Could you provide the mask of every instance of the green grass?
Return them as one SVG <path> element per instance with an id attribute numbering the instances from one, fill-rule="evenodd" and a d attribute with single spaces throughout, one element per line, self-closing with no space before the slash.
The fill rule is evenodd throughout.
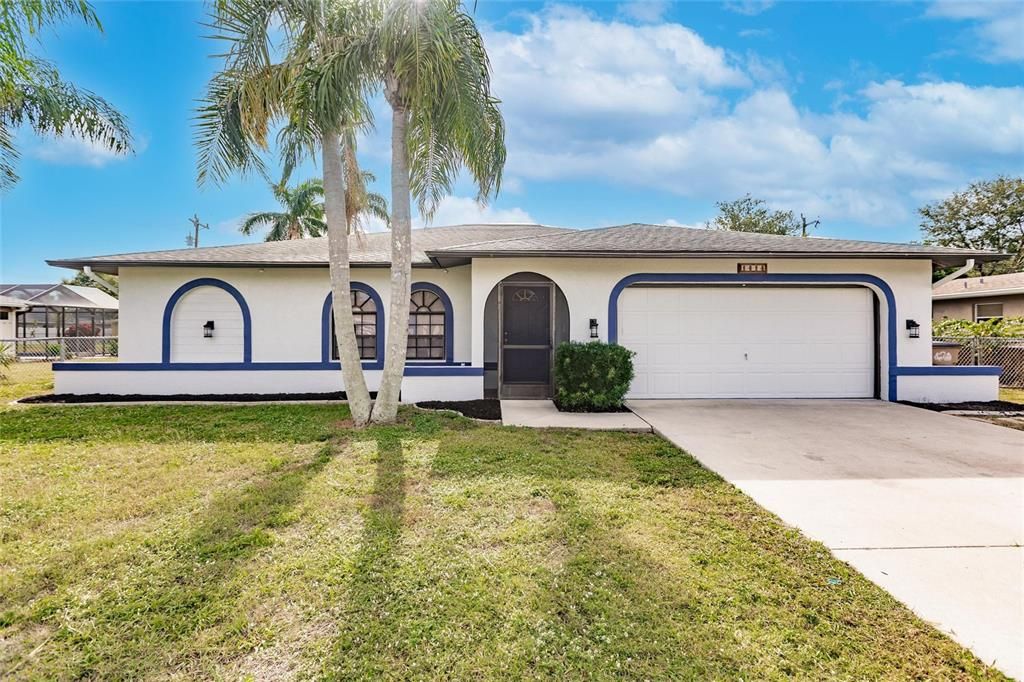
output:
<path id="1" fill-rule="evenodd" d="M 734 679 L 999 678 L 969 653 L 925 624 L 887 595 L 669 444 L 653 435 L 522 430 L 477 424 L 458 417 L 403 411 L 400 425 L 352 432 L 339 406 L 40 407 L 0 411 L 0 679 L 276 679 L 284 677 L 350 679 Z"/>
<path id="2" fill-rule="evenodd" d="M 29 396 L 53 392 L 53 373 L 51 363 L 17 362 L 2 370 L 3 376 L 0 380 L 0 404 L 8 402 Z"/>

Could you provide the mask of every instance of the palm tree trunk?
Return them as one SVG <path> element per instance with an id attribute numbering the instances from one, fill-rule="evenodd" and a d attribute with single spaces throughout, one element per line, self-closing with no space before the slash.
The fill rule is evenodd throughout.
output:
<path id="1" fill-rule="evenodd" d="M 392 200 L 391 243 L 391 282 L 388 327 L 386 341 L 385 363 L 378 395 L 373 408 L 372 422 L 387 423 L 394 421 L 397 415 L 398 403 L 407 354 L 408 324 L 410 312 L 411 280 L 411 208 L 407 130 L 409 115 L 407 108 L 401 104 L 392 103 L 392 161 L 391 178 Z"/>
<path id="2" fill-rule="evenodd" d="M 322 155 L 325 216 L 328 228 L 329 266 L 332 292 L 335 333 L 338 346 L 345 391 L 355 426 L 363 426 L 370 420 L 371 404 L 360 360 L 350 299 L 351 295 L 351 278 L 349 258 L 349 242 L 345 211 L 345 193 L 340 134 L 334 130 L 322 133 Z"/>

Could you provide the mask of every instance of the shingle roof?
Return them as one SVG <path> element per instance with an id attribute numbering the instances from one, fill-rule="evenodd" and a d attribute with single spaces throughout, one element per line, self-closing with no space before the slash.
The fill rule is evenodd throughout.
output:
<path id="1" fill-rule="evenodd" d="M 1000 293 L 1011 293 L 1024 294 L 1024 272 L 958 279 L 947 282 L 933 289 L 933 298 L 968 298 L 984 296 Z"/>
<path id="2" fill-rule="evenodd" d="M 631 224 L 590 230 L 558 228 L 538 225 L 464 225 L 413 230 L 413 264 L 421 266 L 434 264 L 446 267 L 467 263 L 475 256 L 546 256 L 727 257 L 731 256 L 843 258 L 860 257 L 887 258 L 929 258 L 943 265 L 961 264 L 969 257 L 981 261 L 1000 260 L 1006 256 L 996 253 L 907 244 L 858 241 L 810 237 L 804 238 L 654 225 Z M 328 263 L 327 238 L 120 254 L 46 261 L 51 265 L 74 268 L 89 266 L 97 272 L 116 272 L 120 266 L 158 265 L 260 266 L 322 266 Z M 351 264 L 358 266 L 387 266 L 390 259 L 390 234 L 385 232 L 351 236 Z"/>
<path id="3" fill-rule="evenodd" d="M 48 260 L 49 265 L 74 268 L 89 266 L 96 272 L 116 272 L 118 267 L 132 265 L 155 265 L 320 266 L 328 264 L 327 237 L 234 245 L 118 254 L 101 256 Z M 426 251 L 462 244 L 477 243 L 519 237 L 537 236 L 565 231 L 564 229 L 538 225 L 510 224 L 493 224 L 489 225 L 464 225 L 426 228 L 413 230 L 413 263 L 417 265 L 431 265 Z M 350 236 L 350 260 L 353 265 L 374 266 L 387 266 L 390 262 L 390 232 L 381 232 Z"/>
<path id="4" fill-rule="evenodd" d="M 62 284 L 0 284 L 0 298 L 18 301 L 24 306 L 51 306 L 106 309 L 115 310 L 119 308 L 118 300 L 102 290 L 92 287 Z"/>
<path id="5" fill-rule="evenodd" d="M 26 303 L 16 298 L 0 295 L 0 308 L 12 308 L 21 309 L 27 307 Z"/>
<path id="6" fill-rule="evenodd" d="M 547 235 L 534 235 L 486 243 L 451 246 L 427 253 L 441 264 L 456 262 L 459 257 L 482 256 L 544 255 L 581 256 L 681 256 L 715 257 L 741 255 L 808 257 L 824 257 L 931 258 L 939 262 L 962 263 L 967 257 L 983 261 L 999 260 L 1006 257 L 996 253 L 919 245 L 810 237 L 806 238 L 658 225 L 632 224 L 598 229 L 568 231 Z"/>

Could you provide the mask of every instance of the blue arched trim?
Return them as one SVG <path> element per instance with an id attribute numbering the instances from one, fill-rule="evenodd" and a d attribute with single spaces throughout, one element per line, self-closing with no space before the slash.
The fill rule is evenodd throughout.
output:
<path id="1" fill-rule="evenodd" d="M 375 360 L 362 363 L 364 369 L 383 369 L 384 343 L 385 315 L 383 303 L 378 293 L 369 285 L 359 282 L 351 282 L 350 287 L 351 291 L 359 291 L 365 293 L 374 301 L 377 311 L 377 332 L 375 340 Z M 330 356 L 331 346 L 331 341 L 330 337 L 333 293 L 329 292 L 326 297 L 322 309 L 321 350 L 321 362 L 325 364 L 333 362 Z"/>
<path id="2" fill-rule="evenodd" d="M 623 290 L 633 284 L 644 283 L 740 284 L 751 283 L 814 284 L 857 284 L 875 287 L 885 297 L 887 312 L 887 357 L 888 399 L 894 402 L 897 398 L 897 332 L 895 296 L 890 286 L 882 279 L 873 275 L 857 274 L 753 274 L 710 273 L 705 274 L 643 273 L 626 276 L 614 286 L 609 298 L 608 311 L 608 341 L 616 344 L 618 332 L 618 299 Z"/>
<path id="3" fill-rule="evenodd" d="M 435 284 L 427 282 L 418 282 L 411 285 L 411 293 L 420 290 L 429 291 L 439 296 L 444 306 L 445 332 L 444 350 L 445 354 L 444 360 L 448 363 L 452 362 L 454 358 L 454 353 L 453 349 L 454 341 L 453 314 L 453 307 L 450 299 L 446 292 L 439 286 Z"/>
<path id="4" fill-rule="evenodd" d="M 241 310 L 243 321 L 243 364 L 250 364 L 252 360 L 251 314 L 248 306 L 242 294 L 231 284 L 215 278 L 199 278 L 186 283 L 179 287 L 171 296 L 165 306 L 162 323 L 162 363 L 167 364 L 171 363 L 171 320 L 174 308 L 179 300 L 188 292 L 199 287 L 210 286 L 222 289 L 231 295 L 238 304 Z"/>

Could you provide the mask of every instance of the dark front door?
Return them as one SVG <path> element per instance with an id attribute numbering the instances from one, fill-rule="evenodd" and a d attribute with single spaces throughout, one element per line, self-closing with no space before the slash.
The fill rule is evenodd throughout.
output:
<path id="1" fill-rule="evenodd" d="M 501 316 L 500 394 L 502 398 L 542 398 L 551 396 L 553 289 L 551 283 L 507 283 L 502 285 L 500 306 Z"/>

